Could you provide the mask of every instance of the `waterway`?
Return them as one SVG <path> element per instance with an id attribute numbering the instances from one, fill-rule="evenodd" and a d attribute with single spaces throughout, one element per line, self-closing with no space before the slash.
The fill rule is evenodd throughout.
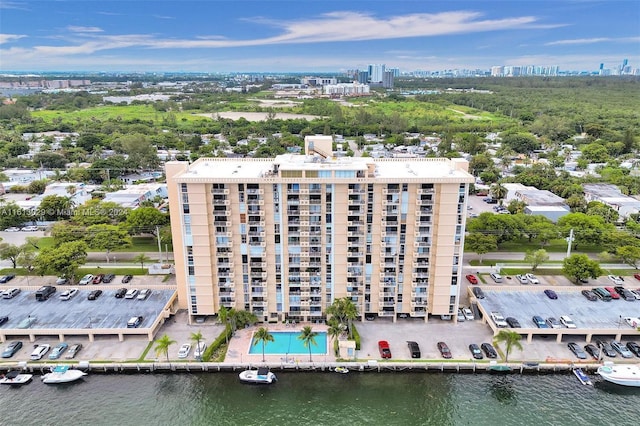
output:
<path id="1" fill-rule="evenodd" d="M 326 372 L 277 372 L 279 381 L 273 386 L 246 385 L 239 382 L 236 373 L 108 375 L 91 374 L 82 381 L 64 385 L 43 385 L 37 376 L 31 384 L 17 388 L 3 386 L 0 390 L 0 424 L 5 425 L 46 425 L 65 424 L 88 425 L 328 425 L 334 426 L 345 425 L 520 425 L 637 425 L 640 418 L 640 390 L 619 387 L 597 380 L 594 388 L 581 385 L 571 373 L 548 375 L 513 375 L 414 373 L 367 373 L 351 372 L 345 375 Z"/>

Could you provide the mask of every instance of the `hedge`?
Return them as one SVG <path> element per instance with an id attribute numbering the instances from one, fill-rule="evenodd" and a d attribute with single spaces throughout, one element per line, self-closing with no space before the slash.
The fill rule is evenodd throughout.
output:
<path id="1" fill-rule="evenodd" d="M 203 354 L 202 359 L 204 362 L 208 362 L 213 354 L 223 345 L 227 343 L 231 339 L 233 332 L 230 326 L 231 325 L 227 325 L 224 330 L 216 339 L 205 351 Z"/>
<path id="2" fill-rule="evenodd" d="M 356 324 L 353 324 L 351 325 L 353 338 L 355 340 L 356 346 L 355 350 L 360 350 L 361 348 L 361 338 L 359 334 L 355 325 Z"/>

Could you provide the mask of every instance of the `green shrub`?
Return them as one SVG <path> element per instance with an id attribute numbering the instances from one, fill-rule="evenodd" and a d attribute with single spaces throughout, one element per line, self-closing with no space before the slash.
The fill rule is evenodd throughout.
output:
<path id="1" fill-rule="evenodd" d="M 211 345 L 207 347 L 207 348 L 203 354 L 202 359 L 204 362 L 208 362 L 211 358 L 211 357 L 222 345 L 226 344 L 229 339 L 231 339 L 233 333 L 231 329 L 230 325 L 227 325 L 224 330 L 216 339 Z"/>
<path id="2" fill-rule="evenodd" d="M 355 341 L 356 345 L 356 350 L 360 350 L 361 346 L 361 338 L 359 334 L 355 325 L 356 324 L 352 324 L 352 331 L 353 337 Z"/>

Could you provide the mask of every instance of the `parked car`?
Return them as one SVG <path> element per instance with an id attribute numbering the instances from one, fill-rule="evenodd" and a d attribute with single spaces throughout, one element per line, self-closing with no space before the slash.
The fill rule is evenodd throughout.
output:
<path id="1" fill-rule="evenodd" d="M 497 273 L 491 273 L 490 276 L 495 283 L 502 283 L 503 281 L 503 279 L 501 275 Z"/>
<path id="2" fill-rule="evenodd" d="M 99 274 L 95 275 L 92 281 L 93 284 L 100 284 L 102 281 L 104 277 L 104 274 Z"/>
<path id="3" fill-rule="evenodd" d="M 36 226 L 30 225 L 32 226 L 28 226 L 21 228 L 21 231 L 29 232 L 33 232 L 38 231 L 38 227 Z"/>
<path id="4" fill-rule="evenodd" d="M 75 358 L 75 357 L 82 348 L 82 344 L 78 343 L 70 346 L 65 357 L 67 359 L 71 359 Z"/>
<path id="5" fill-rule="evenodd" d="M 6 275 L 0 276 L 0 283 L 6 283 L 12 280 L 16 276 L 13 274 L 10 274 Z"/>
<path id="6" fill-rule="evenodd" d="M 88 296 L 88 300 L 95 300 L 102 294 L 102 290 L 97 289 L 99 290 L 94 290 L 90 292 Z"/>
<path id="7" fill-rule="evenodd" d="M 21 289 L 17 288 L 10 288 L 12 289 L 5 290 L 2 294 L 2 298 L 5 299 L 11 299 L 17 296 L 21 291 Z"/>
<path id="8" fill-rule="evenodd" d="M 124 283 L 128 283 L 132 280 L 133 276 L 131 275 L 126 275 L 122 278 L 121 282 Z"/>
<path id="9" fill-rule="evenodd" d="M 588 344 L 584 346 L 584 350 L 595 359 L 598 360 L 600 357 L 600 350 L 593 344 Z"/>
<path id="10" fill-rule="evenodd" d="M 521 325 L 517 319 L 513 317 L 507 317 L 506 320 L 507 324 L 512 328 L 521 328 Z"/>
<path id="11" fill-rule="evenodd" d="M 616 285 L 623 285 L 624 283 L 624 279 L 623 281 L 622 277 L 615 275 L 607 275 L 608 279 L 614 283 Z"/>
<path id="12" fill-rule="evenodd" d="M 497 358 L 497 352 L 493 346 L 489 343 L 482 343 L 480 347 L 487 357 L 487 358 L 491 358 L 493 359 Z"/>
<path id="13" fill-rule="evenodd" d="M 0 316 L 0 325 L 2 325 L 8 321 L 9 319 L 9 317 L 7 316 Z"/>
<path id="14" fill-rule="evenodd" d="M 549 328 L 549 327 L 543 318 L 539 316 L 533 316 L 532 319 L 533 323 L 539 328 Z"/>
<path id="15" fill-rule="evenodd" d="M 199 342 L 196 346 L 194 352 L 194 358 L 198 360 L 201 360 L 203 355 L 206 350 L 207 346 L 204 342 Z"/>
<path id="16" fill-rule="evenodd" d="M 596 343 L 597 347 L 601 350 L 603 354 L 609 357 L 617 357 L 616 352 L 613 348 L 608 342 L 600 340 L 597 340 Z"/>
<path id="17" fill-rule="evenodd" d="M 108 273 L 107 275 L 106 273 L 102 279 L 103 284 L 104 283 L 108 283 L 112 282 L 115 277 L 115 274 L 111 273 Z"/>
<path id="18" fill-rule="evenodd" d="M 16 227 L 10 227 L 3 230 L 6 232 L 19 232 L 20 230 L 20 228 Z"/>
<path id="19" fill-rule="evenodd" d="M 480 349 L 478 345 L 476 344 L 470 344 L 469 347 L 469 349 L 474 359 L 482 359 L 484 358 Z"/>
<path id="20" fill-rule="evenodd" d="M 136 328 L 142 324 L 143 318 L 142 316 L 134 316 L 129 319 L 127 323 L 127 328 Z"/>
<path id="21" fill-rule="evenodd" d="M 56 280 L 55 284 L 58 285 L 65 285 L 69 283 L 69 279 L 65 277 L 58 277 Z"/>
<path id="22" fill-rule="evenodd" d="M 554 300 L 558 299 L 558 297 L 554 290 L 549 289 L 545 289 L 547 290 L 544 290 L 544 294 L 547 295 L 548 298 Z"/>
<path id="23" fill-rule="evenodd" d="M 458 322 L 464 322 L 465 320 L 465 318 L 464 313 L 463 313 L 461 308 L 459 308 L 457 314 L 457 318 Z"/>
<path id="24" fill-rule="evenodd" d="M 191 350 L 191 344 L 187 343 L 184 343 L 180 348 L 178 352 L 178 358 L 181 359 L 187 358 Z"/>
<path id="25" fill-rule="evenodd" d="M 633 275 L 635 279 L 640 280 L 640 273 L 636 273 Z"/>
<path id="26" fill-rule="evenodd" d="M 529 282 L 526 276 L 518 274 L 518 275 L 515 276 L 516 278 L 520 283 L 521 284 L 528 284 Z"/>
<path id="27" fill-rule="evenodd" d="M 12 341 L 5 349 L 2 354 L 2 358 L 10 358 L 14 356 L 22 347 L 23 345 L 21 341 Z"/>
<path id="28" fill-rule="evenodd" d="M 134 299 L 137 295 L 139 291 L 137 288 L 132 288 L 127 291 L 125 295 L 125 299 Z"/>
<path id="29" fill-rule="evenodd" d="M 437 343 L 437 347 L 442 357 L 446 359 L 450 359 L 452 358 L 452 354 L 448 346 L 445 342 L 441 341 Z"/>
<path id="30" fill-rule="evenodd" d="M 577 358 L 582 359 L 586 359 L 587 355 L 586 354 L 578 344 L 574 342 L 569 342 L 567 346 L 574 354 Z"/>
<path id="31" fill-rule="evenodd" d="M 616 340 L 610 342 L 612 348 L 616 351 L 624 358 L 632 358 L 633 354 L 625 345 L 618 341 L 614 341 Z"/>
<path id="32" fill-rule="evenodd" d="M 492 319 L 498 328 L 504 328 L 508 327 L 508 324 L 500 312 L 495 311 L 490 314 Z"/>
<path id="33" fill-rule="evenodd" d="M 474 295 L 477 299 L 484 299 L 485 297 L 485 295 L 483 291 L 480 287 L 474 287 L 472 290 L 472 291 Z"/>
<path id="34" fill-rule="evenodd" d="M 30 356 L 30 359 L 36 361 L 42 359 L 43 356 L 47 354 L 50 349 L 50 345 L 48 344 L 41 344 L 43 345 L 38 345 L 33 351 Z"/>
<path id="35" fill-rule="evenodd" d="M 623 299 L 627 301 L 635 301 L 636 299 L 634 294 L 629 290 L 621 286 L 617 286 L 613 288 L 619 296 Z"/>
<path id="36" fill-rule="evenodd" d="M 149 289 L 141 289 L 137 296 L 137 300 L 143 300 L 147 299 L 150 295 L 152 291 Z"/>
<path id="37" fill-rule="evenodd" d="M 126 288 L 119 288 L 115 293 L 115 297 L 118 298 L 124 298 L 126 294 L 127 290 Z"/>
<path id="38" fill-rule="evenodd" d="M 539 284 L 540 281 L 539 280 L 535 275 L 531 273 L 526 273 L 525 276 L 529 282 L 529 283 L 534 284 Z"/>
<path id="39" fill-rule="evenodd" d="M 471 321 L 475 320 L 474 314 L 470 308 L 462 308 L 463 314 L 466 320 Z"/>
<path id="40" fill-rule="evenodd" d="M 629 351 L 630 351 L 638 357 L 640 357 L 640 346 L 638 343 L 634 342 L 628 342 L 626 345 Z"/>
<path id="41" fill-rule="evenodd" d="M 79 290 L 76 288 L 72 288 L 62 292 L 59 297 L 62 301 L 67 301 L 76 296 Z"/>
<path id="42" fill-rule="evenodd" d="M 625 322 L 631 327 L 633 328 L 637 328 L 640 327 L 640 318 L 636 317 L 624 317 Z"/>
<path id="43" fill-rule="evenodd" d="M 615 291 L 613 287 L 604 287 L 604 288 L 610 295 L 612 299 L 619 300 L 620 298 L 619 294 Z"/>
<path id="44" fill-rule="evenodd" d="M 67 343 L 62 342 L 55 346 L 52 351 L 49 355 L 49 359 L 54 360 L 60 358 L 61 355 L 65 352 L 68 347 Z"/>
<path id="45" fill-rule="evenodd" d="M 466 278 L 468 282 L 474 285 L 478 284 L 478 280 L 476 276 L 472 274 L 468 274 L 467 276 L 466 274 Z"/>
<path id="46" fill-rule="evenodd" d="M 385 359 L 390 359 L 392 356 L 388 342 L 384 340 L 382 340 L 378 342 L 378 346 L 381 357 Z"/>
<path id="47" fill-rule="evenodd" d="M 598 288 L 593 288 L 593 293 L 599 298 L 604 301 L 609 302 L 613 299 L 611 295 L 606 289 L 601 287 L 596 287 Z"/>
<path id="48" fill-rule="evenodd" d="M 548 317 L 546 321 L 550 328 L 556 329 L 558 328 L 562 328 L 562 326 L 560 322 L 554 317 Z"/>
<path id="49" fill-rule="evenodd" d="M 576 324 L 573 321 L 569 316 L 563 315 L 565 316 L 560 316 L 560 321 L 566 328 L 573 329 L 577 328 Z"/>
<path id="50" fill-rule="evenodd" d="M 95 277 L 91 274 L 85 274 L 87 275 L 83 276 L 79 282 L 79 285 L 86 285 L 92 282 L 94 278 Z"/>
<path id="51" fill-rule="evenodd" d="M 582 289 L 581 294 L 590 301 L 597 301 L 597 296 L 590 290 L 583 290 Z"/>
<path id="52" fill-rule="evenodd" d="M 421 354 L 419 346 L 417 342 L 413 341 L 407 341 L 407 343 L 411 356 L 411 358 L 420 358 Z"/>

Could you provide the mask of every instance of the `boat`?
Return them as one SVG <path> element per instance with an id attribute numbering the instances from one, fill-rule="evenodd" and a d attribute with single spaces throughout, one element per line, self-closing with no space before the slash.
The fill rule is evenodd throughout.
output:
<path id="1" fill-rule="evenodd" d="M 512 371 L 511 367 L 507 365 L 501 365 L 494 362 L 496 361 L 492 361 L 488 367 L 488 371 L 492 373 L 500 373 L 504 374 L 508 373 Z"/>
<path id="2" fill-rule="evenodd" d="M 583 385 L 593 385 L 593 384 L 588 375 L 580 368 L 575 368 L 571 369 L 573 373 Z"/>
<path id="3" fill-rule="evenodd" d="M 617 365 L 611 362 L 604 362 L 606 363 L 598 368 L 597 373 L 606 381 L 623 386 L 634 387 L 640 387 L 640 365 Z"/>
<path id="4" fill-rule="evenodd" d="M 345 367 L 337 366 L 339 367 L 335 367 L 334 370 L 336 373 L 345 374 L 349 373 L 349 369 Z"/>
<path id="5" fill-rule="evenodd" d="M 80 370 L 74 369 L 70 369 L 69 365 L 60 365 L 51 369 L 49 373 L 44 374 L 42 377 L 42 382 L 46 384 L 54 384 L 67 383 L 72 382 L 78 380 L 88 374 Z"/>
<path id="6" fill-rule="evenodd" d="M 242 382 L 256 384 L 271 384 L 277 381 L 276 375 L 274 373 L 270 372 L 268 368 L 264 367 L 261 367 L 256 370 L 248 370 L 242 371 L 239 375 L 239 377 Z"/>
<path id="7" fill-rule="evenodd" d="M 21 385 L 26 384 L 30 382 L 33 376 L 32 374 L 23 374 L 18 370 L 12 370 L 3 375 L 0 379 L 0 384 L 9 385 Z"/>

